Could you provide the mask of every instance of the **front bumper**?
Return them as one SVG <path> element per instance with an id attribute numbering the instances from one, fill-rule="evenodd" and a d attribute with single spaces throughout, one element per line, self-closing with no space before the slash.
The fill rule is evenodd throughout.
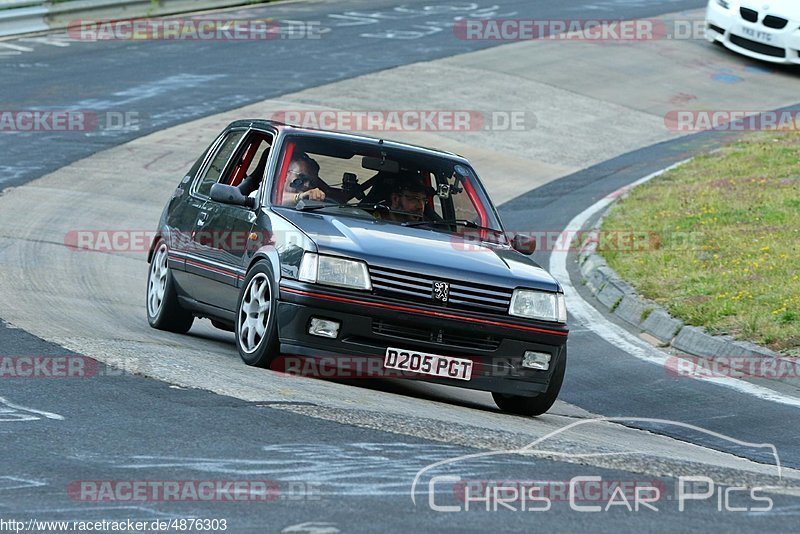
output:
<path id="1" fill-rule="evenodd" d="M 531 396 L 544 392 L 560 359 L 566 357 L 567 329 L 558 325 L 447 309 L 434 306 L 419 306 L 369 295 L 338 291 L 320 286 L 284 280 L 281 284 L 277 315 L 282 354 L 335 362 L 343 372 L 327 374 L 331 377 L 351 378 L 360 375 L 355 369 L 367 372 L 360 376 L 377 377 L 374 370 L 381 370 L 387 346 L 391 347 L 468 359 L 473 362 L 473 374 L 469 381 L 415 374 L 410 378 L 453 386 L 516 395 Z M 341 325 L 337 339 L 324 338 L 308 334 L 308 328 L 312 317 L 338 321 Z M 546 372 L 521 367 L 523 354 L 528 350 L 551 354 L 550 367 Z M 398 373 L 387 370 L 385 377 L 398 378 Z M 356 366 L 354 359 L 365 364 Z"/>
<path id="2" fill-rule="evenodd" d="M 732 2 L 729 10 L 720 6 L 715 2 L 711 2 L 707 8 L 706 17 L 706 38 L 710 41 L 718 41 L 731 50 L 743 55 L 764 61 L 785 64 L 800 64 L 800 21 L 790 19 L 787 25 L 781 29 L 769 28 L 763 24 L 763 12 L 757 22 L 750 22 L 742 18 L 739 13 L 739 5 Z M 762 6 L 756 5 L 755 9 Z"/>

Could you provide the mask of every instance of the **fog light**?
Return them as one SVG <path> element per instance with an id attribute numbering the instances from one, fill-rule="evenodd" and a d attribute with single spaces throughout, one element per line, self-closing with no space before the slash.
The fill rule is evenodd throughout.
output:
<path id="1" fill-rule="evenodd" d="M 312 318 L 309 325 L 308 333 L 312 335 L 329 338 L 337 338 L 340 326 L 340 322 L 316 318 Z"/>
<path id="2" fill-rule="evenodd" d="M 527 368 L 545 371 L 549 369 L 551 355 L 547 353 L 543 353 L 531 351 L 525 351 L 523 359 L 522 366 Z"/>

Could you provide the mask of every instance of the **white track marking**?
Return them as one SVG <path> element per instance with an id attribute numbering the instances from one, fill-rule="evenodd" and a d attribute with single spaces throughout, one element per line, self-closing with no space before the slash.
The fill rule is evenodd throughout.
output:
<path id="1" fill-rule="evenodd" d="M 64 420 L 63 416 L 53 413 L 34 409 L 25 407 L 11 403 L 4 398 L 0 396 L 0 405 L 3 405 L 10 409 L 10 411 L 0 409 L 0 422 L 7 421 L 15 421 L 36 420 L 40 418 L 39 416 L 49 419 L 60 420 Z M 16 417 L 15 419 L 3 419 L 3 415 L 10 415 Z M 13 412 L 15 411 L 25 412 L 21 418 L 15 416 L 19 415 Z"/>
<path id="2" fill-rule="evenodd" d="M 33 51 L 33 48 L 7 43 L 0 42 L 0 47 L 20 52 L 29 52 Z"/>
<path id="3" fill-rule="evenodd" d="M 59 47 L 63 48 L 70 46 L 70 42 L 59 36 L 46 36 L 42 37 L 38 37 L 22 38 L 18 40 L 22 42 L 27 42 L 40 44 Z"/>
<path id="4" fill-rule="evenodd" d="M 579 320 L 582 325 L 621 350 L 639 359 L 664 367 L 669 355 L 657 349 L 621 327 L 608 320 L 591 304 L 582 298 L 572 285 L 567 268 L 568 251 L 554 251 L 550 258 L 549 271 L 563 286 L 566 295 L 568 311 Z M 800 399 L 779 393 L 767 388 L 734 378 L 720 377 L 691 376 L 692 379 L 708 382 L 754 396 L 760 399 L 800 408 Z M 689 160 L 685 160 L 660 171 L 651 174 L 613 192 L 586 209 L 571 220 L 562 233 L 560 239 L 567 239 L 584 226 L 588 220 L 615 201 L 621 194 L 666 172 Z"/>
<path id="5" fill-rule="evenodd" d="M 221 74 L 197 75 L 186 73 L 181 73 L 157 80 L 152 81 L 116 92 L 104 99 L 88 99 L 80 101 L 71 106 L 72 109 L 80 109 L 103 110 L 116 107 L 120 107 L 172 92 L 179 92 L 186 89 L 203 85 L 228 76 Z"/>
<path id="6" fill-rule="evenodd" d="M 11 476 L 0 476 L 0 491 L 46 486 L 45 482 L 40 482 L 36 480 L 32 480 Z"/>

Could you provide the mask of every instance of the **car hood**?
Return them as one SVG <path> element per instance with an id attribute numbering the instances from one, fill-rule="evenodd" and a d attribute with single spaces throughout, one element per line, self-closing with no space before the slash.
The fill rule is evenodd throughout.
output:
<path id="1" fill-rule="evenodd" d="M 795 0 L 769 0 L 765 2 L 760 2 L 749 0 L 739 1 L 739 5 L 753 9 L 763 13 L 779 16 L 788 17 L 794 20 L 800 19 L 800 4 Z M 763 7 L 766 5 L 770 6 L 767 8 Z"/>
<path id="2" fill-rule="evenodd" d="M 440 277 L 444 280 L 465 281 L 512 289 L 522 287 L 560 292 L 561 288 L 556 280 L 530 258 L 506 246 L 483 243 L 427 228 L 410 228 L 394 223 L 367 218 L 345 217 L 316 212 L 303 212 L 283 208 L 279 213 L 308 235 L 317 245 L 319 252 L 365 260 L 371 266 L 392 268 Z"/>

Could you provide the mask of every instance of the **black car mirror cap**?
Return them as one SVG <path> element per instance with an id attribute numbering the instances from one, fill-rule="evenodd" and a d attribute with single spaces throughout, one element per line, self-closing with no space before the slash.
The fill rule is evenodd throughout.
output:
<path id="1" fill-rule="evenodd" d="M 536 239 L 530 236 L 522 234 L 515 234 L 511 242 L 512 248 L 521 253 L 527 255 L 531 255 L 536 249 Z"/>
<path id="2" fill-rule="evenodd" d="M 228 204 L 243 206 L 251 209 L 256 207 L 256 199 L 248 196 L 243 195 L 237 187 L 225 184 L 217 183 L 211 187 L 210 194 L 211 199 L 217 202 Z"/>

